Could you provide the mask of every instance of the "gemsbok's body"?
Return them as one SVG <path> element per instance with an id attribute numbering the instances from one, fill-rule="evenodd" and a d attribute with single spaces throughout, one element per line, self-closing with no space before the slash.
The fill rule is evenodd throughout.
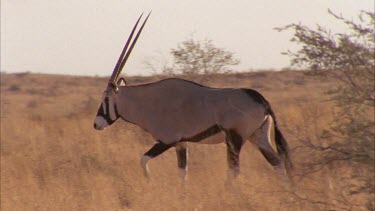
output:
<path id="1" fill-rule="evenodd" d="M 95 129 L 101 130 L 110 125 L 119 118 L 137 125 L 150 133 L 157 142 L 150 150 L 145 153 L 141 160 L 141 164 L 146 176 L 150 175 L 146 162 L 172 147 L 176 147 L 179 167 L 184 178 L 187 167 L 187 142 L 201 143 L 206 139 L 221 132 L 225 134 L 225 138 L 219 139 L 218 143 L 226 141 L 227 149 L 227 157 L 230 176 L 236 176 L 239 172 L 239 155 L 242 145 L 248 140 L 255 144 L 269 163 L 284 174 L 292 165 L 288 153 L 288 146 L 276 123 L 276 118 L 268 101 L 259 93 L 250 89 L 209 88 L 193 82 L 176 78 L 167 79 L 153 83 L 135 86 L 124 85 L 125 79 L 117 78 L 147 20 L 148 15 L 126 55 L 124 55 L 140 18 L 138 20 L 123 50 L 103 96 L 103 100 L 94 123 Z"/>

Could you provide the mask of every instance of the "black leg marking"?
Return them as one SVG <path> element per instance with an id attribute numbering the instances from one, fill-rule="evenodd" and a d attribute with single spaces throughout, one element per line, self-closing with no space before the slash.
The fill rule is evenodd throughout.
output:
<path id="1" fill-rule="evenodd" d="M 230 170 L 234 171 L 235 175 L 239 173 L 239 157 L 240 151 L 243 145 L 243 140 L 241 136 L 233 130 L 227 130 L 229 131 L 225 131 L 226 135 L 227 155 L 227 159 L 229 167 Z"/>
<path id="2" fill-rule="evenodd" d="M 156 144 L 149 150 L 143 155 L 148 156 L 150 156 L 148 157 L 154 158 L 161 154 L 173 146 L 174 145 L 167 145 L 161 142 L 159 142 Z"/>
<path id="3" fill-rule="evenodd" d="M 178 167 L 182 169 L 186 169 L 187 163 L 187 150 L 189 150 L 185 147 L 179 147 L 181 148 L 176 148 L 177 157 Z"/>
<path id="4" fill-rule="evenodd" d="M 173 146 L 175 145 L 167 145 L 159 141 L 157 144 L 156 144 L 149 150 L 145 153 L 141 160 L 141 165 L 143 169 L 144 173 L 144 174 L 148 179 L 149 177 L 149 170 L 147 164 L 147 162 L 151 159 L 156 157 L 164 152 Z"/>

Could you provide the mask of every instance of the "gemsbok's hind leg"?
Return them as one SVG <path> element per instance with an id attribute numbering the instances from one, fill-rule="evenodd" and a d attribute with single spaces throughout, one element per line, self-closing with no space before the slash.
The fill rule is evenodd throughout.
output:
<path id="1" fill-rule="evenodd" d="M 271 138 L 271 128 L 273 131 L 273 123 L 272 119 L 268 117 L 260 128 L 253 134 L 252 138 L 254 142 L 258 147 L 260 151 L 265 158 L 274 168 L 277 172 L 277 173 L 283 177 L 283 179 L 287 178 L 284 163 L 281 157 L 278 155 L 276 147 L 276 143 L 275 143 L 273 138 Z"/>
<path id="2" fill-rule="evenodd" d="M 239 157 L 240 151 L 243 145 L 243 139 L 236 131 L 232 130 L 229 130 L 225 131 L 226 144 L 227 148 L 227 160 L 229 169 L 228 170 L 228 176 L 229 180 L 233 178 L 237 177 L 240 172 Z"/>
<path id="3" fill-rule="evenodd" d="M 179 171 L 180 178 L 181 177 L 185 182 L 186 178 L 186 174 L 188 169 L 187 165 L 188 153 L 188 149 L 187 142 L 181 142 L 176 145 L 177 162 Z"/>
<path id="4" fill-rule="evenodd" d="M 151 149 L 146 152 L 141 159 L 141 165 L 143 169 L 144 173 L 144 174 L 148 179 L 149 177 L 149 171 L 147 163 L 150 159 L 154 158 L 159 155 L 161 154 L 173 146 L 174 145 L 167 145 L 159 141 L 158 143 L 154 145 Z"/>

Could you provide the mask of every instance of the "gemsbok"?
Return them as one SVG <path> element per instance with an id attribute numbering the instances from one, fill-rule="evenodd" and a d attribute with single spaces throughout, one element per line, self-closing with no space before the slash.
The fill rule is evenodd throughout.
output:
<path id="1" fill-rule="evenodd" d="M 149 173 L 147 162 L 172 147 L 176 147 L 178 165 L 182 177 L 185 178 L 187 167 L 187 159 L 188 155 L 187 142 L 204 143 L 207 138 L 217 135 L 222 134 L 219 138 L 219 142 L 225 142 L 227 149 L 228 177 L 236 177 L 239 173 L 239 155 L 242 145 L 248 140 L 257 146 L 264 157 L 276 170 L 285 177 L 293 166 L 288 151 L 288 145 L 278 127 L 275 115 L 268 101 L 256 91 L 251 89 L 217 88 L 211 88 L 186 80 L 175 78 L 171 78 L 148 84 L 132 86 L 127 85 L 124 78 L 118 78 L 136 42 L 150 15 L 148 14 L 129 48 L 129 44 L 142 15 L 138 19 L 129 36 L 103 94 L 102 101 L 94 121 L 94 129 L 102 130 L 120 118 L 130 123 L 137 125 L 151 134 L 156 141 L 155 145 L 145 153 L 141 159 L 141 165 L 146 177 Z"/>

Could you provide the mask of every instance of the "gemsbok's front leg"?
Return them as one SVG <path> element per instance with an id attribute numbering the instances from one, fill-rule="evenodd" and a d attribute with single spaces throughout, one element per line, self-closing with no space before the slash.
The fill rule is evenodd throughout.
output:
<path id="1" fill-rule="evenodd" d="M 240 151 L 243 145 L 243 139 L 236 131 L 232 130 L 227 130 L 229 131 L 225 131 L 226 136 L 227 154 L 227 160 L 229 169 L 228 172 L 228 177 L 229 181 L 234 178 L 237 177 L 240 172 L 239 159 L 239 157 Z"/>
<path id="2" fill-rule="evenodd" d="M 185 182 L 186 178 L 186 174 L 188 169 L 187 165 L 188 153 L 188 149 L 187 142 L 181 142 L 176 145 L 177 162 L 179 171 L 180 178 L 181 177 Z"/>
<path id="3" fill-rule="evenodd" d="M 161 154 L 173 146 L 174 145 L 167 145 L 163 143 L 160 141 L 158 141 L 158 143 L 154 145 L 151 149 L 146 152 L 141 159 L 141 165 L 143 169 L 144 173 L 144 174 L 148 179 L 149 177 L 149 171 L 147 163 L 150 159 L 154 158 Z"/>

